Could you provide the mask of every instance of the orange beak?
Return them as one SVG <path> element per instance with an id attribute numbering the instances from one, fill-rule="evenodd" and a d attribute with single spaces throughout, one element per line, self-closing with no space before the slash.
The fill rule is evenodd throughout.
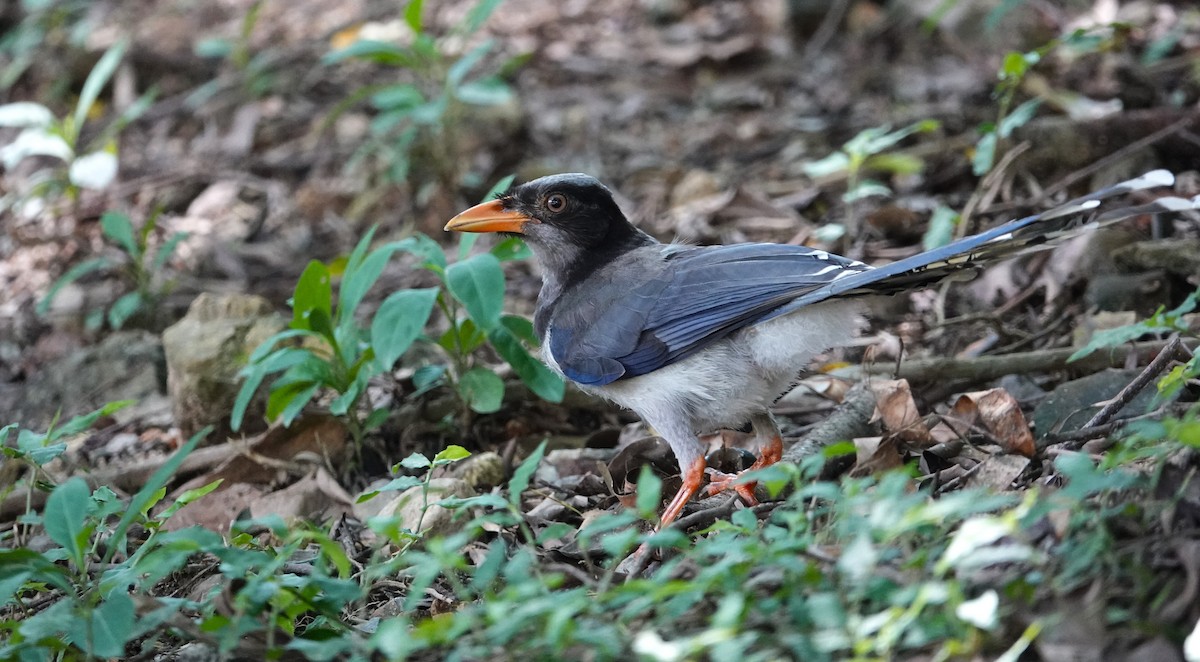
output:
<path id="1" fill-rule="evenodd" d="M 505 232 L 523 234 L 523 228 L 527 223 L 539 222 L 521 213 L 516 211 L 505 210 L 500 199 L 481 203 L 457 215 L 444 226 L 445 231 L 476 232 Z"/>

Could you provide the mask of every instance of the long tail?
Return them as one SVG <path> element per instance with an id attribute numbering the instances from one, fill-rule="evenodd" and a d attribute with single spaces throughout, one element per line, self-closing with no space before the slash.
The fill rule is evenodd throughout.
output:
<path id="1" fill-rule="evenodd" d="M 830 298 L 872 294 L 890 294 L 933 283 L 963 270 L 976 269 L 998 260 L 1048 248 L 1083 231 L 1147 213 L 1177 213 L 1200 210 L 1200 198 L 1162 197 L 1146 204 L 1119 206 L 1106 210 L 1101 209 L 1105 201 L 1137 190 L 1174 185 L 1174 176 L 1167 170 L 1156 170 L 1073 200 L 1041 213 L 1011 221 L 985 232 L 958 240 L 947 245 L 877 268 L 846 275 L 795 299 L 773 316 Z"/>

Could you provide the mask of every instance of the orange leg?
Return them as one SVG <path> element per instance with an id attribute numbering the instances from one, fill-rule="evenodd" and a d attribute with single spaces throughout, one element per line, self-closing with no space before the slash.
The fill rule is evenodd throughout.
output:
<path id="1" fill-rule="evenodd" d="M 667 506 L 662 515 L 657 530 L 665 528 L 671 524 L 679 515 L 686 504 L 700 488 L 706 467 L 704 457 L 697 457 L 690 466 L 685 468 L 682 473 L 682 484 L 679 490 Z"/>
<path id="2" fill-rule="evenodd" d="M 743 473 L 767 467 L 776 463 L 782 458 L 783 448 L 781 433 L 772 419 L 768 415 L 754 420 L 755 433 L 760 437 L 765 437 L 764 444 L 759 457 L 751 467 L 736 474 L 728 474 L 720 472 L 712 471 L 708 491 L 708 495 L 714 495 L 732 488 L 749 506 L 757 505 L 758 502 L 754 494 L 756 483 L 752 482 L 737 484 L 733 482 Z"/>

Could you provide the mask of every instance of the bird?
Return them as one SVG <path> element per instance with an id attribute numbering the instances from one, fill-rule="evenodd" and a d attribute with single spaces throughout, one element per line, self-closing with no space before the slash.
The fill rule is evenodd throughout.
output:
<path id="1" fill-rule="evenodd" d="M 1167 170 L 1157 170 L 920 254 L 877 267 L 811 247 L 771 243 L 700 246 L 662 242 L 634 226 L 621 211 L 610 189 L 587 173 L 556 174 L 524 182 L 455 216 L 445 226 L 446 231 L 495 233 L 522 237 L 542 266 L 542 282 L 533 319 L 544 363 L 583 391 L 600 396 L 636 413 L 667 442 L 680 466 L 682 485 L 660 515 L 659 528 L 671 525 L 702 486 L 708 473 L 710 495 L 732 488 L 748 504 L 756 503 L 753 482 L 707 468 L 698 433 L 750 425 L 762 450 L 747 472 L 770 466 L 783 457 L 783 435 L 769 408 L 794 384 L 799 373 L 816 354 L 851 343 L 860 327 L 866 296 L 901 293 L 1007 257 L 1045 248 L 1086 228 L 1148 213 L 1200 209 L 1200 200 L 1166 196 L 1147 202 L 1104 209 L 1103 202 L 1137 190 L 1172 186 L 1175 177 Z"/>

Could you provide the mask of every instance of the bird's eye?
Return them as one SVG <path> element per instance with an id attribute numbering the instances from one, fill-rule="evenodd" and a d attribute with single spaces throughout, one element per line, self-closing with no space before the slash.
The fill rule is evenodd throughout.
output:
<path id="1" fill-rule="evenodd" d="M 545 200 L 544 204 L 547 210 L 551 212 L 556 213 L 563 211 L 567 207 L 567 202 L 565 196 L 561 194 L 556 193 L 548 196 Z"/>

